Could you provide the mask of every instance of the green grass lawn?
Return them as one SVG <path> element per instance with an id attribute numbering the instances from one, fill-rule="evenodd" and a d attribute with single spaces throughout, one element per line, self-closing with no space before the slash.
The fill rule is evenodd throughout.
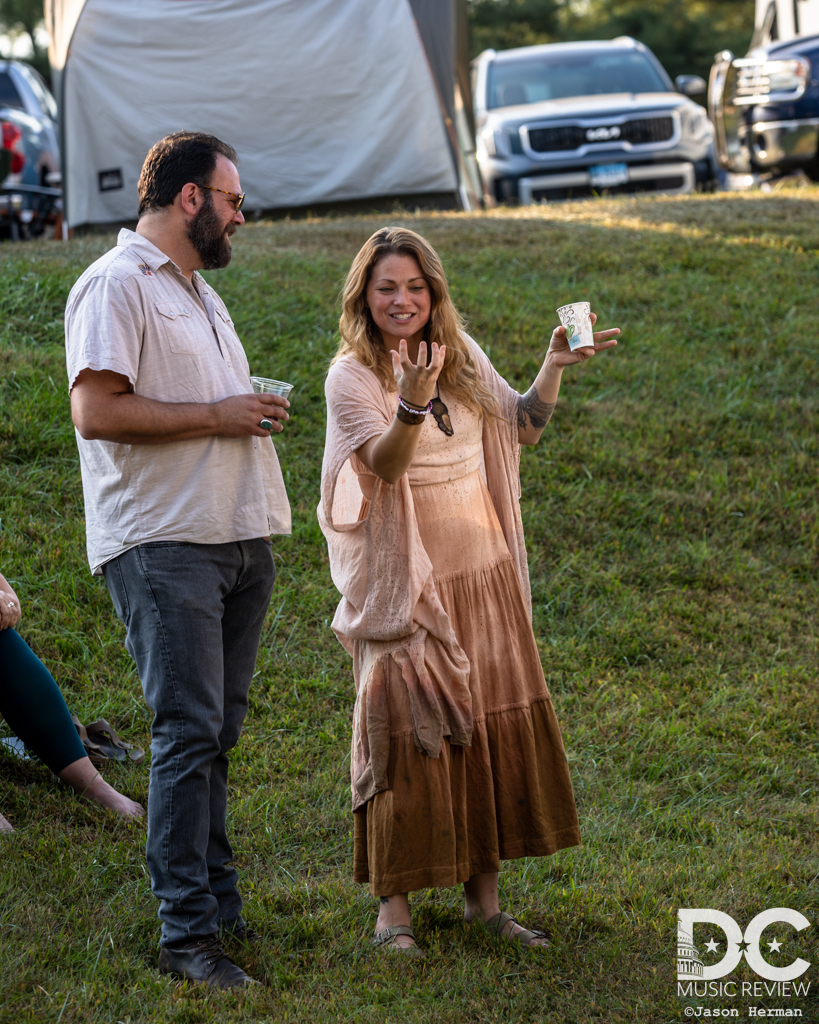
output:
<path id="1" fill-rule="evenodd" d="M 243 739 L 233 759 L 231 821 L 250 922 L 265 935 L 264 945 L 236 957 L 264 986 L 243 997 L 178 987 L 156 974 L 158 924 L 144 864 L 144 824 L 124 824 L 73 797 L 43 766 L 0 756 L 0 808 L 19 830 L 0 841 L 0 1021 L 28 1022 L 470 1022 L 673 1022 L 686 1020 L 675 989 L 676 913 L 680 906 L 720 908 L 744 926 L 761 910 L 785 905 L 816 919 L 819 910 L 817 692 L 817 441 L 819 410 L 816 319 L 819 191 L 806 188 L 777 194 L 588 202 L 476 215 L 406 216 L 261 224 L 241 229 L 230 269 L 210 275 L 231 310 L 255 372 L 295 382 L 291 423 L 277 444 L 294 511 L 294 536 L 274 542 L 278 572 Z M 348 754 L 354 693 L 350 663 L 328 627 L 337 600 L 315 514 L 324 434 L 323 377 L 335 344 L 339 288 L 355 251 L 376 227 L 402 222 L 425 234 L 442 254 L 456 301 L 500 372 L 523 391 L 535 375 L 561 303 L 588 298 L 604 326 L 623 327 L 620 347 L 566 373 L 558 410 L 540 445 L 522 453 L 523 509 L 533 586 L 535 631 L 570 758 L 585 843 L 550 859 L 514 861 L 501 873 L 504 905 L 554 937 L 551 949 L 538 954 L 499 946 L 462 925 L 458 890 L 428 891 L 411 898 L 419 939 L 430 955 L 419 964 L 387 958 L 368 946 L 376 909 L 366 889 L 352 884 Z M 66 388 L 61 321 L 67 291 L 82 269 L 111 245 L 111 238 L 3 247 L 0 253 L 0 565 L 25 604 L 21 632 L 51 668 L 72 708 L 85 721 L 106 716 L 126 736 L 148 746 L 150 716 L 103 583 L 90 576 L 85 558 L 82 491 Z M 800 955 L 819 964 L 819 946 L 782 926 L 772 963 L 784 965 Z M 111 769 L 106 776 L 135 799 L 147 798 L 147 766 Z M 801 1006 L 806 1020 L 819 1020 L 819 1001 L 756 1000 L 754 1005 Z M 749 999 L 692 1001 L 743 1008 Z M 744 963 L 733 978 L 756 980 Z"/>

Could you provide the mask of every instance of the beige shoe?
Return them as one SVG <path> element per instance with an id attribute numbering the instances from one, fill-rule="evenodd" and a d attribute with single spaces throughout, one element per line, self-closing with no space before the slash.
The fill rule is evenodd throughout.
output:
<path id="1" fill-rule="evenodd" d="M 424 953 L 417 945 L 409 946 L 401 946 L 396 944 L 395 940 L 397 936 L 405 935 L 411 937 L 415 942 L 415 934 L 409 926 L 400 925 L 389 927 L 377 933 L 372 941 L 373 945 L 382 948 L 386 951 L 403 954 L 413 957 L 425 957 Z"/>
<path id="2" fill-rule="evenodd" d="M 472 920 L 481 924 L 489 932 L 494 935 L 519 944 L 528 948 L 534 939 L 548 939 L 547 934 L 540 930 L 528 930 L 524 928 L 510 915 L 504 912 L 500 912 L 483 923 L 477 917 Z M 505 929 L 510 922 L 522 929 L 510 934 L 506 933 Z M 547 940 L 547 944 L 537 944 L 531 948 L 547 949 L 551 944 Z"/>

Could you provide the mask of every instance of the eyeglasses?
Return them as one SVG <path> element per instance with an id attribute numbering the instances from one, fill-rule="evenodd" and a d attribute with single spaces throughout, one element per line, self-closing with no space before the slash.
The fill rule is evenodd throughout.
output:
<path id="1" fill-rule="evenodd" d="M 235 210 L 237 213 L 241 210 L 245 197 L 245 193 L 238 194 L 227 192 L 227 191 L 204 185 L 200 185 L 199 187 L 218 192 L 229 196 L 239 201 L 235 205 Z"/>

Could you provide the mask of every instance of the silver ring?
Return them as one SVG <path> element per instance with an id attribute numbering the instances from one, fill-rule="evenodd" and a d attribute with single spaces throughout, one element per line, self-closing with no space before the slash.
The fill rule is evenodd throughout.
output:
<path id="1" fill-rule="evenodd" d="M 270 431 L 273 429 L 273 423 L 269 418 L 264 418 L 260 421 L 259 426 L 263 429 Z"/>
<path id="2" fill-rule="evenodd" d="M 11 602 L 7 602 L 7 607 L 12 608 L 16 605 L 14 603 L 12 600 Z"/>

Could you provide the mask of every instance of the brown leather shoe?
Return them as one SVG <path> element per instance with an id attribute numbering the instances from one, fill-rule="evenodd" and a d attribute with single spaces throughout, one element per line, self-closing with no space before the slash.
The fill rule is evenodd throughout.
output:
<path id="1" fill-rule="evenodd" d="M 225 989 L 243 988 L 257 983 L 244 972 L 225 952 L 218 936 L 214 934 L 178 947 L 164 946 L 160 949 L 159 962 L 159 973 L 165 975 L 172 975 L 182 979 L 204 983 L 210 987 Z"/>

